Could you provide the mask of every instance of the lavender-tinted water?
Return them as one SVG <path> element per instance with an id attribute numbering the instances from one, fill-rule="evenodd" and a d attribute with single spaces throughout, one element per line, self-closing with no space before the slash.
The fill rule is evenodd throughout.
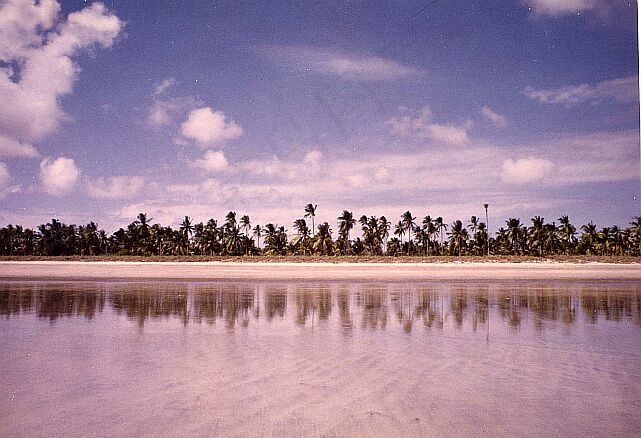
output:
<path id="1" fill-rule="evenodd" d="M 0 436 L 441 436 L 501 435 L 518 436 L 641 436 L 641 285 L 634 283 L 554 282 L 433 283 L 249 282 L 191 283 L 17 282 L 0 284 Z"/>

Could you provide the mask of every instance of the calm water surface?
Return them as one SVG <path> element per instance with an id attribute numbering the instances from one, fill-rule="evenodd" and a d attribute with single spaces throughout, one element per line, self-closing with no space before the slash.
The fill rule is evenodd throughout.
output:
<path id="1" fill-rule="evenodd" d="M 524 282 L 482 283 L 291 283 L 257 282 L 231 283 L 18 282 L 0 284 L 0 436 L 395 436 L 467 436 L 485 433 L 491 436 L 641 436 L 641 285 L 634 283 Z"/>

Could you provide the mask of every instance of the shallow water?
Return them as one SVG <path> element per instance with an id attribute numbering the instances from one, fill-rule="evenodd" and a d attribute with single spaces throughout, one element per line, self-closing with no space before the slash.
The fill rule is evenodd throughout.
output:
<path id="1" fill-rule="evenodd" d="M 485 433 L 494 436 L 639 436 L 641 432 L 641 285 L 634 282 L 554 282 L 434 283 L 248 282 L 240 283 L 14 282 L 0 285 L 0 436 L 185 436 L 467 436 Z"/>

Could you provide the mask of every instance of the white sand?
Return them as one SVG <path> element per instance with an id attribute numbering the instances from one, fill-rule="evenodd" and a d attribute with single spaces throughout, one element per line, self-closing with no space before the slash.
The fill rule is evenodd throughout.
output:
<path id="1" fill-rule="evenodd" d="M 86 262 L 35 261 L 31 262 L 0 262 L 0 279 L 6 280 L 31 279 L 88 280 L 101 279 L 206 280 L 379 280 L 397 281 L 402 280 L 511 279 L 641 280 L 641 264 L 588 263 L 584 264 L 549 262 L 537 263 L 473 263 L 469 262 L 453 263 L 338 263 L 248 263 L 226 262 Z"/>

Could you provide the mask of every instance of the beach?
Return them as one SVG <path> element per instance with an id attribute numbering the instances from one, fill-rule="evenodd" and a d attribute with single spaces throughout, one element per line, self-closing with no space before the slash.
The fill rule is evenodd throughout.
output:
<path id="1" fill-rule="evenodd" d="M 80 261 L 0 261 L 0 280 L 8 281 L 25 279 L 38 280 L 189 280 L 322 280 L 395 281 L 464 280 L 547 280 L 551 279 L 566 280 L 641 280 L 641 264 L 536 262 L 510 263 L 455 262 L 449 263 L 286 263 L 186 262 L 131 262 L 109 261 L 88 262 Z"/>

